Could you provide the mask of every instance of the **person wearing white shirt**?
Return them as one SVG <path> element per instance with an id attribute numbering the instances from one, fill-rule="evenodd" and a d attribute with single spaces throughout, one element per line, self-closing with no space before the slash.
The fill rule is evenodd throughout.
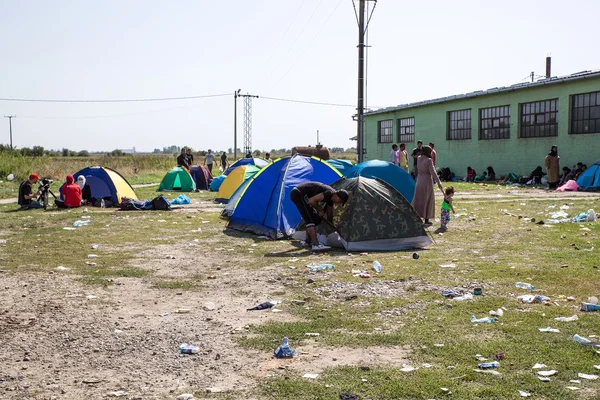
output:
<path id="1" fill-rule="evenodd" d="M 389 156 L 389 162 L 395 164 L 393 165 L 398 165 L 398 158 L 397 154 L 398 148 L 397 144 L 393 144 L 392 147 L 392 149 Z"/>

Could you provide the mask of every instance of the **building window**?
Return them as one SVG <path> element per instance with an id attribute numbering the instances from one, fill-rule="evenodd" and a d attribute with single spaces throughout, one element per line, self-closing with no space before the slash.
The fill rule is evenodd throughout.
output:
<path id="1" fill-rule="evenodd" d="M 544 137 L 557 136 L 558 132 L 558 123 L 557 119 L 558 113 L 558 99 L 552 99 L 543 101 L 521 104 L 521 114 L 520 137 L 525 138 Z"/>
<path id="2" fill-rule="evenodd" d="M 392 143 L 393 139 L 393 120 L 389 119 L 391 120 L 386 120 L 378 121 L 378 143 Z"/>
<path id="3" fill-rule="evenodd" d="M 571 128 L 570 133 L 575 134 L 600 133 L 600 92 L 590 93 L 574 95 L 572 97 Z"/>
<path id="4" fill-rule="evenodd" d="M 501 107 L 496 107 L 480 109 L 480 125 L 479 140 L 508 139 L 510 138 L 510 106 L 499 106 Z"/>
<path id="5" fill-rule="evenodd" d="M 409 118 L 398 119 L 398 143 L 414 142 L 415 128 L 415 117 Z"/>
<path id="6" fill-rule="evenodd" d="M 448 114 L 448 129 L 447 140 L 462 140 L 471 139 L 471 109 L 465 109 L 467 110 L 451 111 Z"/>

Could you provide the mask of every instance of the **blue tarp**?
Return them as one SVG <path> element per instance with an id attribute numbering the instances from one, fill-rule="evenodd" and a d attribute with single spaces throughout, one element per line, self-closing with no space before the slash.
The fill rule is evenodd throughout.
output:
<path id="1" fill-rule="evenodd" d="M 600 190 L 600 162 L 599 162 L 589 167 L 581 174 L 577 180 L 577 184 L 581 190 L 590 191 L 596 191 Z"/>
<path id="2" fill-rule="evenodd" d="M 290 236 L 301 221 L 301 217 L 297 209 L 290 199 L 290 193 L 293 188 L 302 183 L 313 181 L 330 184 L 341 178 L 341 174 L 332 167 L 317 158 L 295 155 L 291 157 L 282 158 L 259 171 L 250 181 L 236 203 L 228 227 L 233 229 L 250 232 L 261 235 L 266 235 L 272 238 L 277 239 Z"/>
<path id="3" fill-rule="evenodd" d="M 362 176 L 373 179 L 378 178 L 388 183 L 401 193 L 410 204 L 414 196 L 415 186 L 415 182 L 412 176 L 399 167 L 389 162 L 378 160 L 370 160 L 356 165 L 349 173 L 349 177 L 353 177 Z"/>

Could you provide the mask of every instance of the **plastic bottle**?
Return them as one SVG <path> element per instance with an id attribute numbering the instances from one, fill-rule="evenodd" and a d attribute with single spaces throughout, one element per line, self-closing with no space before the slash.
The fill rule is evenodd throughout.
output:
<path id="1" fill-rule="evenodd" d="M 309 266 L 310 273 L 311 272 L 313 272 L 325 270 L 334 270 L 335 266 L 331 264 L 321 264 L 317 265 L 313 265 Z"/>
<path id="2" fill-rule="evenodd" d="M 101 207 L 103 210 L 106 206 L 105 205 L 105 201 L 103 198 L 101 201 Z"/>
<path id="3" fill-rule="evenodd" d="M 581 302 L 581 311 L 588 312 L 600 311 L 600 305 L 591 303 Z"/>
<path id="4" fill-rule="evenodd" d="M 474 323 L 492 323 L 496 321 L 496 318 L 486 317 L 478 319 L 473 315 L 470 319 L 471 322 Z"/>
<path id="5" fill-rule="evenodd" d="M 515 286 L 518 288 L 530 290 L 534 291 L 534 286 L 528 283 L 520 282 L 516 282 Z"/>
<path id="6" fill-rule="evenodd" d="M 555 319 L 556 321 L 567 322 L 571 322 L 579 320 L 577 315 L 574 315 L 570 317 L 556 317 Z"/>
<path id="7" fill-rule="evenodd" d="M 89 220 L 78 220 L 73 223 L 73 226 L 76 227 L 86 226 L 90 224 L 92 222 Z"/>
<path id="8" fill-rule="evenodd" d="M 375 260 L 374 262 L 373 260 L 373 270 L 377 273 L 381 273 L 382 269 L 382 265 L 378 262 L 380 261 Z"/>
<path id="9" fill-rule="evenodd" d="M 573 337 L 573 343 L 581 344 L 586 345 L 590 344 L 592 342 L 588 339 L 580 336 L 576 334 Z"/>
<path id="10" fill-rule="evenodd" d="M 496 368 L 500 366 L 499 362 L 495 361 L 491 362 L 482 363 L 478 364 L 478 367 L 482 369 L 495 368 Z"/>
<path id="11" fill-rule="evenodd" d="M 289 358 L 293 357 L 297 355 L 297 352 L 289 347 L 288 341 L 288 337 L 284 337 L 281 342 L 281 343 L 274 352 L 275 357 L 280 358 Z"/>
<path id="12" fill-rule="evenodd" d="M 201 349 L 197 346 L 185 343 L 180 345 L 180 353 L 185 354 L 194 354 L 199 352 L 200 350 Z"/>

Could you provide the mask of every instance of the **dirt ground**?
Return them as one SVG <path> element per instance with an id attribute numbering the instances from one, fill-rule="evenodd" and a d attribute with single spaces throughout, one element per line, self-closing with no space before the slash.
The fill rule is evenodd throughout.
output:
<path id="1" fill-rule="evenodd" d="M 304 347 L 296 347 L 301 356 L 290 360 L 274 360 L 271 352 L 239 348 L 235 343 L 236 337 L 245 333 L 249 324 L 262 324 L 268 321 L 289 321 L 294 318 L 287 312 L 275 313 L 270 311 L 246 312 L 246 307 L 271 299 L 272 293 L 286 290 L 286 279 L 280 276 L 282 262 L 276 262 L 249 277 L 240 273 L 236 266 L 253 260 L 248 255 L 236 256 L 227 252 L 208 252 L 202 246 L 192 247 L 186 242 L 178 247 L 160 245 L 138 254 L 131 265 L 152 270 L 152 277 L 201 277 L 200 288 L 192 290 L 158 289 L 149 278 L 119 278 L 106 288 L 82 285 L 71 275 L 58 271 L 47 274 L 14 275 L 0 272 L 1 301 L 0 306 L 0 399 L 81 399 L 85 398 L 172 399 L 181 394 L 201 390 L 208 394 L 232 390 L 241 391 L 254 389 L 258 380 L 287 368 L 303 372 L 318 373 L 328 366 L 357 365 L 372 363 L 398 365 L 406 363 L 407 349 L 370 347 L 366 349 L 327 348 L 310 341 Z M 459 193 L 456 198 L 477 199 L 485 196 L 496 201 L 517 197 L 532 199 L 567 199 L 544 191 L 521 193 L 514 193 Z M 179 355 L 178 346 L 183 343 L 191 343 L 202 347 L 197 355 Z M 220 211 L 206 201 L 205 211 Z M 176 313 L 181 308 L 191 309 L 189 313 Z M 205 279 L 210 275 L 216 275 L 218 279 Z M 588 195 L 573 193 L 577 197 Z"/>

